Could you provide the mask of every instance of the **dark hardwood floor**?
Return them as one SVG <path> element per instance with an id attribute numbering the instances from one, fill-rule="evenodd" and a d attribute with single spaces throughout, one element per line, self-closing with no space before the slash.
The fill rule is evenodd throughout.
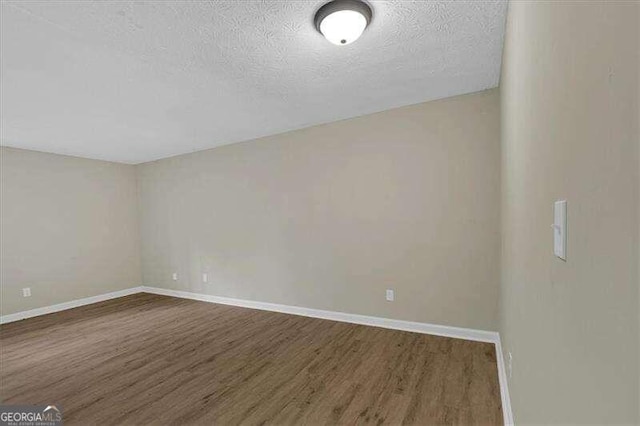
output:
<path id="1" fill-rule="evenodd" d="M 227 306 L 147 294 L 138 294 L 109 301 L 0 326 L 0 396 L 4 404 L 61 404 L 65 424 L 216 424 L 225 425 L 248 424 L 503 424 L 494 345 L 488 344 Z"/>

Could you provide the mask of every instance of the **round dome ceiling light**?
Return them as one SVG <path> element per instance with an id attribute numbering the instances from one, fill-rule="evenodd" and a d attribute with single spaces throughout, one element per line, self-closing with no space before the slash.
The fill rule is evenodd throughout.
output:
<path id="1" fill-rule="evenodd" d="M 346 45 L 351 43 L 358 39 L 371 21 L 372 17 L 372 10 L 367 4 L 359 0 L 334 0 L 322 6 L 316 13 L 314 20 L 316 28 L 327 40 L 336 45 Z"/>

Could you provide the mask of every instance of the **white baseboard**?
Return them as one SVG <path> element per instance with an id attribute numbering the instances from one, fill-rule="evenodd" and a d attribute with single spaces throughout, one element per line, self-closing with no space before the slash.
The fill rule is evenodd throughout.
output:
<path id="1" fill-rule="evenodd" d="M 287 305 L 223 297 L 191 292 L 144 286 L 143 291 L 149 293 L 235 306 L 304 316 L 343 322 L 428 334 L 484 342 L 495 343 L 499 340 L 498 332 L 471 329 L 400 320 L 323 310 Z"/>
<path id="2" fill-rule="evenodd" d="M 70 309 L 95 303 L 125 296 L 142 292 L 142 287 L 139 286 L 109 293 L 75 300 L 58 304 L 11 314 L 0 316 L 0 324 L 3 324 L 52 313 Z"/>
<path id="3" fill-rule="evenodd" d="M 508 389 L 508 381 L 505 362 L 504 361 L 504 356 L 499 335 L 495 344 L 496 348 L 496 352 L 498 369 L 498 374 L 501 396 L 501 400 L 503 409 L 504 425 L 515 425 L 510 401 L 510 397 Z"/>
<path id="4" fill-rule="evenodd" d="M 76 300 L 41 308 L 0 316 L 0 324 L 3 324 L 104 301 L 142 292 L 228 305 L 290 314 L 377 327 L 421 333 L 468 340 L 491 343 L 495 344 L 504 421 L 505 425 L 514 425 L 507 383 L 507 377 L 500 339 L 498 332 L 439 325 L 376 317 L 325 310 L 239 299 L 145 286 L 140 286 L 123 290 Z"/>

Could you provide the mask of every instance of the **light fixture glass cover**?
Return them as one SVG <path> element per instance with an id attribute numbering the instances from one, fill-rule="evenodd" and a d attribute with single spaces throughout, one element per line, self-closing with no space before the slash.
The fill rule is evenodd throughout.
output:
<path id="1" fill-rule="evenodd" d="M 368 5 L 361 1 L 357 0 L 335 0 L 321 7 L 316 14 L 315 19 L 316 28 L 332 43 L 336 45 L 346 45 L 351 43 L 359 38 L 369 23 L 372 15 L 371 10 Z"/>

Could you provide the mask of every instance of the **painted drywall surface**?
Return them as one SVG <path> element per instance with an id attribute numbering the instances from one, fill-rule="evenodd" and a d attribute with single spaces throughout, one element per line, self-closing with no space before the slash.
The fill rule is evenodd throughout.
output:
<path id="1" fill-rule="evenodd" d="M 516 424 L 626 424 L 638 422 L 638 150 L 638 2 L 518 2 L 509 4 L 503 72 L 501 81 L 502 133 L 503 243 L 500 329 L 505 353 L 513 353 L 513 375 L 509 383 Z M 552 256 L 552 203 L 558 199 L 568 199 L 568 255 L 566 263 Z"/>
<path id="2" fill-rule="evenodd" d="M 484 92 L 417 105 L 136 166 L 138 170 L 141 218 L 143 281 L 147 285 L 237 298 L 448 325 L 494 330 L 497 325 L 497 298 L 499 275 L 499 97 L 496 89 Z M 395 289 L 395 303 L 384 301 L 386 288 Z M 208 283 L 203 282 L 201 273 L 208 273 Z M 172 272 L 178 272 L 178 281 L 172 281 Z"/>
<path id="3" fill-rule="evenodd" d="M 3 147 L 0 151 L 0 206 L 1 229 L 0 308 L 3 315 L 110 292 L 139 285 L 141 281 L 136 175 L 132 166 Z M 32 296 L 26 299 L 22 296 L 22 287 L 31 287 Z"/>

